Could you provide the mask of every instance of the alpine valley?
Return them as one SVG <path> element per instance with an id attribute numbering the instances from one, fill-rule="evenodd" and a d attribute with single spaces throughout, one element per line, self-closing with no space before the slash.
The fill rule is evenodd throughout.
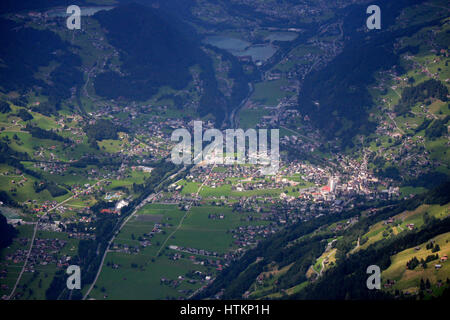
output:
<path id="1" fill-rule="evenodd" d="M 3 0 L 0 6 L 0 298 L 7 300 L 120 300 L 129 299 L 176 300 L 203 299 L 448 300 L 450 287 L 450 154 L 449 150 L 450 8 L 446 0 L 379 0 L 381 29 L 366 28 L 368 0 L 38 0 Z M 170 161 L 175 143 L 170 137 L 177 128 L 193 131 L 193 121 L 202 121 L 204 129 L 279 129 L 280 167 L 275 175 L 263 175 L 260 166 L 249 164 L 206 164 L 177 165 Z M 66 269 L 71 265 L 81 266 L 81 290 L 68 290 Z M 67 29 L 68 5 L 81 7 L 81 30 Z M 381 287 L 371 291 L 367 286 L 368 266 L 380 267 Z M 184 314 L 210 316 L 215 310 L 189 302 Z"/>

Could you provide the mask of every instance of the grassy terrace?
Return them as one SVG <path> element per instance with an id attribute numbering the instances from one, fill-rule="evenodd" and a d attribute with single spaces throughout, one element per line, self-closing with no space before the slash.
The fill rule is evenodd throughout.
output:
<path id="1" fill-rule="evenodd" d="M 447 217 L 449 215 L 450 205 L 448 204 L 443 206 L 435 205 L 422 205 L 413 211 L 406 211 L 393 217 L 394 222 L 387 225 L 382 221 L 372 226 L 366 234 L 362 238 L 363 243 L 358 250 L 364 249 L 371 245 L 371 244 L 388 237 L 394 236 L 399 233 L 407 229 L 406 224 L 414 224 L 415 228 L 420 228 L 424 223 L 424 216 L 426 212 L 430 217 L 434 217 L 440 219 Z"/>
<path id="2" fill-rule="evenodd" d="M 416 247 L 404 250 L 391 257 L 391 264 L 388 269 L 384 270 L 381 277 L 384 282 L 388 279 L 396 281 L 395 285 L 388 290 L 393 290 L 397 289 L 408 292 L 417 292 L 419 289 L 421 279 L 428 279 L 432 285 L 433 294 L 437 294 L 442 290 L 435 286 L 438 280 L 440 280 L 445 283 L 450 272 L 450 262 L 441 262 L 440 259 L 431 261 L 427 263 L 428 267 L 425 269 L 420 265 L 412 270 L 406 269 L 406 263 L 414 257 L 420 260 L 424 259 L 428 256 L 436 253 L 441 257 L 450 254 L 450 233 L 445 233 L 434 238 L 436 244 L 440 245 L 440 250 L 434 253 L 430 250 L 425 249 L 428 242 L 419 245 L 420 249 L 416 251 Z M 435 264 L 439 264 L 443 267 L 439 269 L 434 268 Z"/>

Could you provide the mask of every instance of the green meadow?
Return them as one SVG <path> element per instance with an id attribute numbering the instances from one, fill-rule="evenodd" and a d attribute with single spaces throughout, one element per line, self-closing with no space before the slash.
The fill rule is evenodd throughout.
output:
<path id="1" fill-rule="evenodd" d="M 121 299 L 160 299 L 184 297 L 200 287 L 201 283 L 191 284 L 184 281 L 176 288 L 160 283 L 160 278 L 174 280 L 190 271 L 202 271 L 214 276 L 216 272 L 215 267 L 207 267 L 196 264 L 186 257 L 193 256 L 203 257 L 194 254 L 172 250 L 167 247 L 171 245 L 217 252 L 220 255 L 236 248 L 230 230 L 242 225 L 257 224 L 265 224 L 265 221 L 247 221 L 248 216 L 258 217 L 257 213 L 244 213 L 232 212 L 231 208 L 225 207 L 205 206 L 193 207 L 187 212 L 179 209 L 177 205 L 157 204 L 147 204 L 125 226 L 117 236 L 114 245 L 124 245 L 140 248 L 139 253 L 112 252 L 108 253 L 102 272 L 96 286 L 90 296 L 96 299 Z M 156 223 L 163 225 L 162 232 L 155 234 L 151 240 L 151 246 L 145 248 L 140 247 L 138 239 L 151 232 Z M 180 260 L 173 261 L 168 258 L 177 252 L 183 256 Z M 224 219 L 208 219 L 209 214 L 224 215 Z M 118 269 L 113 269 L 112 264 L 120 265 Z M 215 261 L 219 258 L 210 257 Z"/>

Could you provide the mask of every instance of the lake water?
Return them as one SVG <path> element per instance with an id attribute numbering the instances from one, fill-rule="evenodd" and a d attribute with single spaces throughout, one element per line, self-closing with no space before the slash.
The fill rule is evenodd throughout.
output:
<path id="1" fill-rule="evenodd" d="M 251 43 L 240 39 L 227 37 L 225 36 L 210 36 L 205 39 L 205 42 L 209 44 L 225 50 L 229 51 L 233 53 L 241 52 L 248 48 L 251 44 Z"/>
<path id="2" fill-rule="evenodd" d="M 274 55 L 277 50 L 277 48 L 271 45 L 267 45 L 263 44 L 265 45 L 254 45 L 249 47 L 245 50 L 241 52 L 236 53 L 237 56 L 251 56 L 253 61 L 258 61 L 256 60 L 265 61 Z"/>
<path id="3" fill-rule="evenodd" d="M 291 41 L 295 40 L 298 36 L 299 35 L 294 32 L 274 32 L 276 33 L 271 33 L 270 35 L 266 37 L 266 40 L 275 41 Z"/>
<path id="4" fill-rule="evenodd" d="M 277 50 L 277 48 L 270 44 L 252 45 L 252 43 L 239 39 L 230 37 L 222 36 L 210 36 L 205 38 L 204 42 L 216 47 L 229 51 L 232 54 L 236 56 L 251 56 L 253 61 L 259 60 L 264 61 L 270 58 Z"/>
<path id="5" fill-rule="evenodd" d="M 100 11 L 107 10 L 105 11 L 115 8 L 114 6 L 95 6 L 93 7 L 80 7 L 82 16 L 91 16 Z M 48 16 L 51 17 L 66 17 L 70 16 L 66 13 L 67 8 L 61 8 L 59 9 L 55 9 L 48 12 Z"/>

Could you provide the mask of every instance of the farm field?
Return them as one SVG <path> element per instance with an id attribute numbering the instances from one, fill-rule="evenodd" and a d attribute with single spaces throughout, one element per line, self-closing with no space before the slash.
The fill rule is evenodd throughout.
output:
<path id="1" fill-rule="evenodd" d="M 95 287 L 89 297 L 96 299 L 160 299 L 186 297 L 202 286 L 207 284 L 206 276 L 213 277 L 217 272 L 217 266 L 223 263 L 223 255 L 238 248 L 233 242 L 233 237 L 230 230 L 246 225 L 264 225 L 268 222 L 258 220 L 256 213 L 243 213 L 233 212 L 231 208 L 225 208 L 204 205 L 192 207 L 188 212 L 179 209 L 177 205 L 163 204 L 147 204 L 126 224 L 117 237 L 112 248 L 112 252 L 108 253 L 103 269 Z M 145 247 L 140 244 L 147 239 L 151 244 Z M 150 238 L 149 233 L 153 230 L 158 230 Z M 249 216 L 254 217 L 251 222 L 247 220 Z M 198 250 L 194 254 L 191 249 Z M 160 279 L 167 279 L 166 283 Z M 172 248 L 181 248 L 176 251 Z"/>
<path id="2" fill-rule="evenodd" d="M 206 267 L 199 265 L 193 265 L 192 262 L 186 259 L 181 259 L 177 261 L 169 260 L 167 256 L 160 257 L 153 262 L 149 260 L 149 256 L 145 254 L 131 255 L 120 253 L 109 253 L 107 260 L 107 264 L 103 269 L 101 276 L 90 296 L 95 299 L 174 299 L 185 295 L 178 290 L 185 290 L 192 292 L 200 287 L 200 283 L 191 284 L 186 281 L 180 281 L 180 285 L 170 286 L 161 283 L 161 278 L 164 278 L 177 281 L 180 276 L 183 277 L 190 271 L 208 272 Z M 118 269 L 112 269 L 114 264 L 119 265 Z"/>

